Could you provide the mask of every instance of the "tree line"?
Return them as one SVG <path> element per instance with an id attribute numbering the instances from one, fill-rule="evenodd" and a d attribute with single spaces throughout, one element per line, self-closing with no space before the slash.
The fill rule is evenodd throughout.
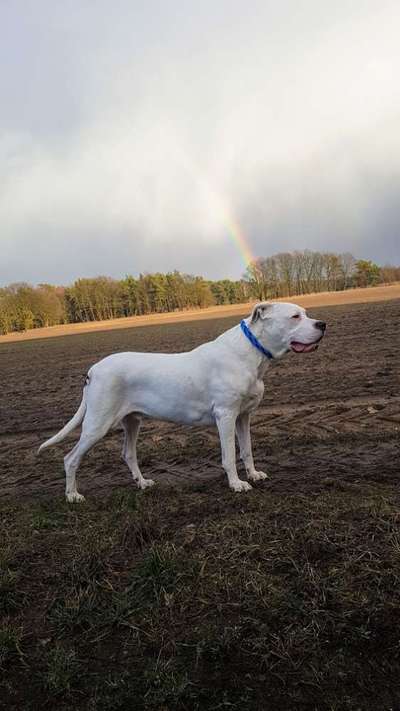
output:
<path id="1" fill-rule="evenodd" d="M 122 317 L 205 307 L 213 305 L 243 303 L 253 299 L 268 299 L 321 291 L 341 290 L 358 286 L 363 287 L 400 281 L 400 267 L 387 266 L 381 267 L 369 261 L 356 259 L 349 253 L 342 254 L 326 253 L 306 250 L 279 254 L 268 257 L 255 259 L 248 267 L 242 279 L 236 281 L 227 279 L 214 281 L 176 271 L 169 273 L 141 274 L 137 279 L 130 275 L 119 281 L 105 276 L 78 279 L 69 287 L 40 284 L 35 287 L 26 283 L 15 283 L 0 289 L 0 334 L 59 324 L 112 319 Z"/>
<path id="2" fill-rule="evenodd" d="M 77 279 L 72 286 L 58 287 L 47 284 L 40 284 L 36 287 L 25 283 L 15 283 L 0 289 L 0 333 L 5 333 L 58 324 L 105 320 L 129 316 L 168 312 L 193 308 L 203 308 L 216 304 L 229 304 L 247 302 L 252 296 L 251 284 L 245 280 L 234 281 L 230 280 L 209 281 L 200 276 L 186 275 L 176 271 L 168 274 L 160 273 L 141 275 L 137 279 L 130 275 L 120 281 L 104 276 Z"/>
<path id="3" fill-rule="evenodd" d="M 306 250 L 300 251 L 280 253 L 269 257 L 256 259 L 248 267 L 245 276 L 253 285 L 253 294 L 260 299 L 273 298 L 325 291 L 335 291 L 355 287 L 364 287 L 393 282 L 400 280 L 400 267 L 387 266 L 381 267 L 368 260 L 356 260 L 352 254 L 348 253 L 340 254 Z"/>

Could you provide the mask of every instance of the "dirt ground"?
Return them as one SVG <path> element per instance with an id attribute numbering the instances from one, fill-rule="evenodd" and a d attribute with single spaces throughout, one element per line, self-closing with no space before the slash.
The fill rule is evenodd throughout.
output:
<path id="1" fill-rule="evenodd" d="M 273 365 L 267 373 L 264 400 L 253 420 L 252 428 L 256 465 L 270 473 L 271 480 L 262 485 L 277 493 L 319 492 L 329 479 L 358 484 L 363 481 L 391 482 L 400 476 L 399 450 L 400 412 L 399 314 L 400 304 L 398 300 L 313 308 L 309 314 L 328 321 L 328 333 L 318 352 L 306 355 L 289 354 L 282 362 Z M 236 316 L 222 318 L 90 333 L 82 335 L 0 344 L 1 403 L 0 408 L 0 485 L 3 498 L 62 496 L 64 487 L 62 455 L 72 447 L 74 437 L 37 457 L 36 449 L 42 441 L 60 429 L 78 407 L 85 375 L 91 364 L 112 352 L 131 350 L 152 351 L 184 351 L 213 338 L 238 321 Z M 223 484 L 216 430 L 149 421 L 144 424 L 138 446 L 140 465 L 145 476 L 182 485 L 197 480 L 206 481 L 218 491 Z M 86 495 L 108 493 L 115 486 L 131 487 L 129 473 L 120 456 L 122 432 L 116 431 L 107 436 L 85 459 L 80 471 L 79 488 Z"/>

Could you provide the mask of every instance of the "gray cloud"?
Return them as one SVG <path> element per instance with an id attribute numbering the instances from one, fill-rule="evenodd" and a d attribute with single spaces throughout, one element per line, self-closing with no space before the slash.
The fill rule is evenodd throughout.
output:
<path id="1" fill-rule="evenodd" d="M 400 14 L 397 2 L 362 1 L 329 3 L 313 0 L 252 3 L 248 10 L 235 0 L 206 1 L 197 6 L 176 1 L 139 3 L 123 0 L 113 3 L 72 1 L 66 4 L 17 0 L 0 6 L 4 41 L 0 45 L 0 203 L 1 283 L 17 280 L 68 282 L 79 276 L 103 273 L 119 276 L 129 272 L 176 269 L 213 276 L 239 276 L 245 267 L 229 235 L 231 221 L 239 224 L 255 255 L 302 248 L 350 251 L 381 262 L 400 262 L 398 242 L 400 162 L 398 131 L 400 100 L 397 84 L 400 67 L 397 32 Z"/>

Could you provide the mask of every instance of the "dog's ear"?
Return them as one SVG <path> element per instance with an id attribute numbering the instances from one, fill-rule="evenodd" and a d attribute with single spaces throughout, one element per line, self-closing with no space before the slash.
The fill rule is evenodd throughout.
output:
<path id="1" fill-rule="evenodd" d="M 262 302 L 255 305 L 252 312 L 251 319 L 250 323 L 254 323 L 258 320 L 267 318 L 271 309 L 272 305 L 270 302 Z"/>

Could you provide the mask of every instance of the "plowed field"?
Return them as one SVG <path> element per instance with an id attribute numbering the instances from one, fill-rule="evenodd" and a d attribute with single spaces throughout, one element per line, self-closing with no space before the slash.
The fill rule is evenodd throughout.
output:
<path id="1" fill-rule="evenodd" d="M 399 300 L 364 304 L 353 304 L 310 309 L 309 314 L 328 322 L 328 333 L 318 352 L 307 355 L 291 355 L 268 370 L 264 400 L 253 420 L 252 429 L 256 465 L 270 473 L 271 480 L 263 485 L 275 492 L 316 491 L 329 479 L 360 483 L 364 480 L 391 481 L 399 476 L 400 417 Z M 77 409 L 86 372 L 91 364 L 110 353 L 129 350 L 152 351 L 184 351 L 215 337 L 238 321 L 237 317 L 222 318 L 27 341 L 0 344 L 1 403 L 0 408 L 0 484 L 3 498 L 42 497 L 46 495 L 62 495 L 64 486 L 62 455 L 71 448 L 75 437 L 37 457 L 36 450 L 39 444 L 62 426 Z M 205 481 L 217 491 L 226 486 L 221 467 L 217 434 L 214 429 L 181 427 L 173 424 L 148 421 L 144 425 L 138 445 L 139 459 L 144 475 L 160 481 L 184 485 L 195 480 Z M 120 456 L 122 433 L 116 430 L 95 447 L 84 460 L 79 474 L 79 488 L 82 493 L 92 495 L 111 490 L 115 486 L 132 486 L 127 469 Z"/>

